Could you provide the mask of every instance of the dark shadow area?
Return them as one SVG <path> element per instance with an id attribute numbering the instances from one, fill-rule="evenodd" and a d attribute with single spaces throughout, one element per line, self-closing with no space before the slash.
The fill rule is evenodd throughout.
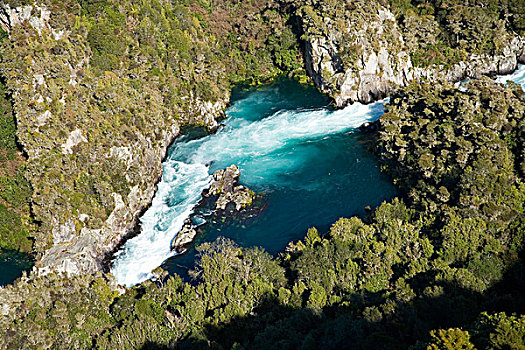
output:
<path id="1" fill-rule="evenodd" d="M 202 332 L 194 332 L 171 348 L 148 342 L 142 349 L 258 349 L 405 349 L 409 347 L 416 349 L 426 349 L 424 343 L 429 341 L 429 331 L 436 329 L 461 328 L 470 332 L 472 342 L 478 348 L 485 348 L 491 330 L 476 328 L 474 323 L 482 312 L 495 313 L 504 311 L 508 314 L 525 312 L 525 261 L 522 254 L 519 262 L 507 270 L 502 280 L 483 293 L 479 293 L 450 283 L 439 283 L 427 284 L 426 290 L 421 289 L 416 292 L 418 296 L 407 302 L 396 300 L 395 295 L 388 299 L 376 293 L 362 292 L 346 295 L 344 302 L 345 306 L 336 306 L 321 308 L 296 308 L 282 305 L 277 299 L 272 297 L 262 300 L 249 316 L 235 318 L 224 324 L 206 326 Z M 419 284 L 416 280 L 409 283 Z"/>
<path id="2" fill-rule="evenodd" d="M 0 286 L 5 286 L 12 283 L 17 279 L 22 276 L 24 271 L 29 271 L 34 264 L 34 257 L 29 254 L 13 251 L 0 249 Z"/>

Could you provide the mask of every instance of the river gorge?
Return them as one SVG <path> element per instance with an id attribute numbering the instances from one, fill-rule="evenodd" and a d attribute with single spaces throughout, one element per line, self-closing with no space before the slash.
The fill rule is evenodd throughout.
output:
<path id="1" fill-rule="evenodd" d="M 386 99 L 366 105 L 356 103 L 339 110 L 332 109 L 327 99 L 313 88 L 305 87 L 291 80 L 279 80 L 271 85 L 256 89 L 234 90 L 232 97 L 232 105 L 226 112 L 227 118 L 217 133 L 205 136 L 191 133 L 178 139 L 171 147 L 163 166 L 164 172 L 152 205 L 141 219 L 141 233 L 127 242 L 117 254 L 112 266 L 112 272 L 121 284 L 132 286 L 151 277 L 151 271 L 162 264 L 166 270 L 183 275 L 192 266 L 195 256 L 195 244 L 181 256 L 169 248 L 171 242 L 200 201 L 202 191 L 210 185 L 213 172 L 235 163 L 241 170 L 240 183 L 262 195 L 264 210 L 254 217 L 238 219 L 213 217 L 211 222 L 201 213 L 192 217 L 195 224 L 207 223 L 201 227 L 197 243 L 213 240 L 220 236 L 229 237 L 242 246 L 261 246 L 271 254 L 276 254 L 284 249 L 288 242 L 302 239 L 308 228 L 314 226 L 325 232 L 339 217 L 366 216 L 365 207 L 373 207 L 395 196 L 396 192 L 391 180 L 380 172 L 378 162 L 368 147 L 372 141 L 368 134 L 359 132 L 358 127 L 364 123 L 377 120 L 383 113 Z M 525 83 L 525 66 L 521 65 L 512 75 L 497 77 L 500 82 L 511 80 L 521 84 Z"/>

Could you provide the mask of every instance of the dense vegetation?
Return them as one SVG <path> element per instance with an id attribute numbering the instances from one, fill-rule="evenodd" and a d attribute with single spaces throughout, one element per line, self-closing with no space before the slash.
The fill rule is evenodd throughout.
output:
<path id="1" fill-rule="evenodd" d="M 8 97 L 4 84 L 0 82 L 0 249 L 4 249 L 24 251 L 30 251 L 32 248 L 31 233 L 32 229 L 29 206 L 29 201 L 32 192 L 30 185 L 24 176 L 25 164 L 25 158 L 18 148 L 15 137 L 15 132 L 16 128 L 10 99 Z"/>
<path id="2" fill-rule="evenodd" d="M 403 35 L 409 45 L 413 63 L 417 66 L 426 66 L 434 64 L 449 66 L 467 58 L 470 53 L 494 55 L 502 52 L 509 32 L 515 32 L 523 35 L 525 31 L 525 14 L 523 10 L 525 4 L 524 0 L 486 0 L 480 1 L 458 0 L 447 1 L 437 0 L 390 0 L 391 7 L 399 20 L 403 31 Z"/>
<path id="3" fill-rule="evenodd" d="M 525 121 L 525 95 L 518 86 L 504 87 L 484 78 L 471 83 L 465 93 L 452 85 L 413 85 L 394 94 L 382 120 L 377 151 L 385 167 L 397 180 L 403 195 L 378 207 L 369 219 L 341 219 L 323 236 L 314 229 L 309 230 L 304 241 L 292 244 L 276 260 L 259 249 L 244 249 L 225 239 L 203 244 L 189 284 L 175 276 L 168 277 L 159 269 L 155 279 L 118 295 L 102 276 L 65 278 L 51 277 L 20 281 L 6 290 L 20 300 L 10 322 L 1 326 L 7 329 L 7 346 L 50 346 L 62 348 L 196 348 L 338 348 L 351 346 L 359 349 L 392 348 L 468 349 L 479 348 L 520 349 L 525 339 L 523 260 L 525 187 L 523 183 L 523 136 Z"/>
<path id="4" fill-rule="evenodd" d="M 25 277 L 0 292 L 0 348 L 128 349 L 137 348 L 337 348 L 522 349 L 525 342 L 525 295 L 523 255 L 525 228 L 525 96 L 518 86 L 503 87 L 487 79 L 471 82 L 466 93 L 447 83 L 415 84 L 394 93 L 381 122 L 376 153 L 401 190 L 400 197 L 377 208 L 369 218 L 342 218 L 323 234 L 312 228 L 301 242 L 293 243 L 276 259 L 258 249 L 244 249 L 225 239 L 202 245 L 189 283 L 158 270 L 156 279 L 127 290 L 116 288 L 110 276 L 96 275 Z M 324 18 L 345 10 L 361 26 L 379 5 L 390 7 L 396 16 L 415 65 L 452 64 L 472 53 L 497 55 L 508 32 L 525 33 L 524 0 L 382 1 L 233 1 L 221 0 L 149 1 L 71 0 L 49 2 L 52 28 L 70 31 L 64 39 L 56 40 L 49 35 L 39 35 L 27 23 L 2 36 L 0 71 L 6 82 L 0 85 L 0 248 L 31 250 L 44 251 L 53 243 L 53 228 L 67 224 L 76 234 L 84 228 L 98 229 L 115 208 L 115 193 L 126 199 L 131 187 L 144 187 L 159 175 L 154 165 L 162 155 L 133 154 L 130 162 L 117 156 L 123 144 L 138 150 L 166 146 L 167 130 L 180 123 L 207 124 L 197 106 L 201 102 L 221 102 L 234 83 L 259 83 L 280 74 L 302 75 L 301 42 L 324 28 Z M 64 146 L 76 129 L 85 132 L 71 149 Z M 341 45 L 346 58 L 357 57 L 359 47 Z M 30 1 L 9 0 L 13 6 Z"/>

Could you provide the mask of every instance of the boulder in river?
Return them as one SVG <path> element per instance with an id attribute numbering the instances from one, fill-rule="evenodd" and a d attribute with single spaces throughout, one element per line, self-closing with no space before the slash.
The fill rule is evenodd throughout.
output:
<path id="1" fill-rule="evenodd" d="M 235 206 L 235 210 L 239 211 L 251 205 L 255 196 L 254 192 L 238 183 L 240 173 L 239 168 L 235 165 L 231 165 L 225 169 L 217 170 L 213 175 L 214 181 L 211 185 L 205 196 L 218 196 L 214 207 L 218 210 L 225 210 L 229 203 L 233 203 Z"/>
<path id="2" fill-rule="evenodd" d="M 231 165 L 225 169 L 217 170 L 213 175 L 214 180 L 209 189 L 203 192 L 203 199 L 193 214 L 185 222 L 183 226 L 171 243 L 171 249 L 181 253 L 185 251 L 185 247 L 192 242 L 197 234 L 197 228 L 201 225 L 193 223 L 192 219 L 199 215 L 199 210 L 210 205 L 214 206 L 216 210 L 226 210 L 228 205 L 233 202 L 234 210 L 238 212 L 252 205 L 255 197 L 255 193 L 249 189 L 243 186 L 238 184 L 240 173 L 239 168 L 235 165 Z M 216 197 L 215 203 L 213 203 L 213 198 L 209 197 Z"/>
<path id="3" fill-rule="evenodd" d="M 171 249 L 176 251 L 180 253 L 184 251 L 183 247 L 191 243 L 197 234 L 196 230 L 190 219 L 187 219 L 181 229 L 173 240 L 171 245 Z"/>

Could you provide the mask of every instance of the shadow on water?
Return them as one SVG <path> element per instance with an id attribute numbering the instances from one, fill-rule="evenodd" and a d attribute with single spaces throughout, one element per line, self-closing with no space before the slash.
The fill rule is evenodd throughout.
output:
<path id="1" fill-rule="evenodd" d="M 327 307 L 322 309 L 308 308 L 295 308 L 281 305 L 279 301 L 272 296 L 262 300 L 249 316 L 235 318 L 228 322 L 217 325 L 208 324 L 201 332 L 194 332 L 184 339 L 171 347 L 150 343 L 145 344 L 141 349 L 291 349 L 405 349 L 411 346 L 415 349 L 425 349 L 423 342 L 429 341 L 429 331 L 436 329 L 445 329 L 459 327 L 470 332 L 472 341 L 477 348 L 488 348 L 490 327 L 472 327 L 481 312 L 495 313 L 500 312 L 524 314 L 525 310 L 525 263 L 522 255 L 521 261 L 508 270 L 501 281 L 483 293 L 476 292 L 447 282 L 432 284 L 443 289 L 440 296 L 426 296 L 422 291 L 418 291 L 418 296 L 408 302 L 396 301 L 388 307 L 392 310 L 387 316 L 374 307 L 382 304 L 385 300 L 383 296 L 375 293 L 358 293 L 346 296 L 347 306 Z"/>
<path id="2" fill-rule="evenodd" d="M 17 278 L 21 277 L 24 271 L 29 271 L 32 267 L 34 263 L 34 259 L 30 255 L 13 251 L 0 250 L 0 264 L 1 268 L 0 273 L 0 286 L 4 286 L 13 283 Z"/>

